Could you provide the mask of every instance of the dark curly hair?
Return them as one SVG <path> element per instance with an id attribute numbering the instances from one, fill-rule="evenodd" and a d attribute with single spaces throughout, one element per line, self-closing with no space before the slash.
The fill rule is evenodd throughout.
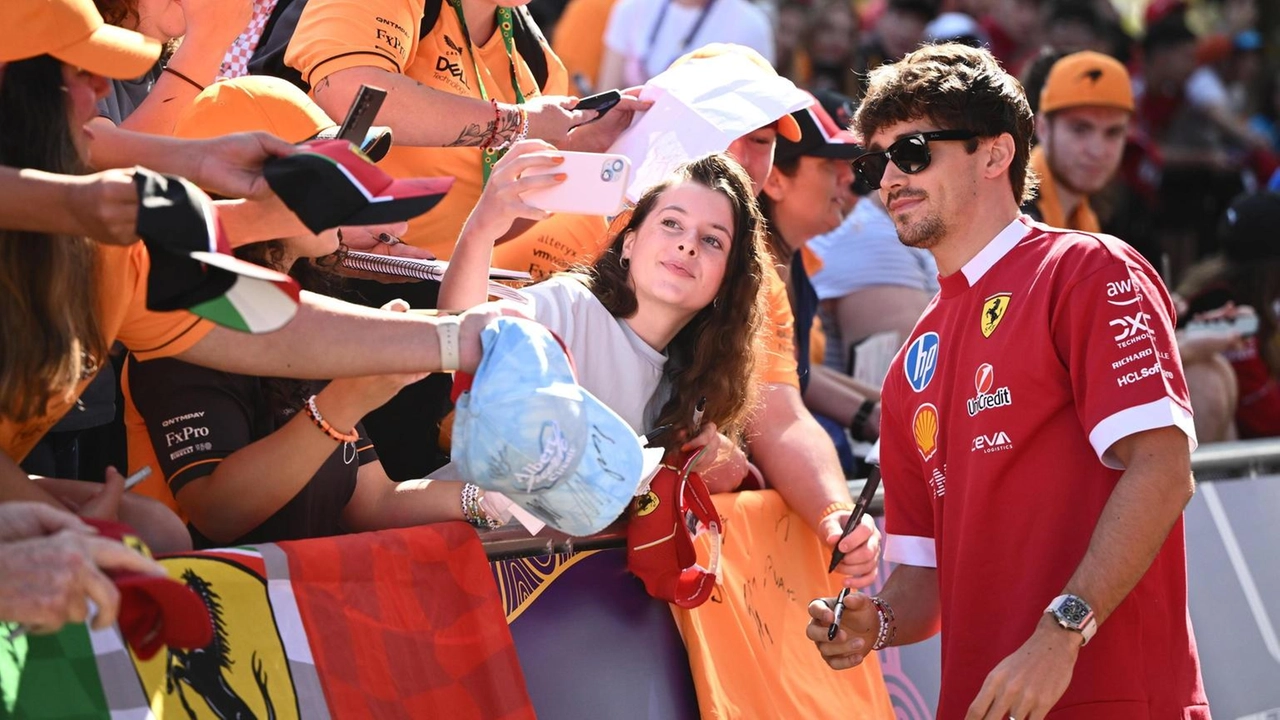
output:
<path id="1" fill-rule="evenodd" d="M 288 421 L 305 403 L 306 399 L 321 390 L 328 381 L 307 380 L 273 377 L 263 377 L 258 380 L 274 425 L 277 429 Z M 349 250 L 341 241 L 338 250 L 332 254 L 319 258 L 299 258 L 287 272 L 297 281 L 302 289 L 325 295 L 335 295 L 341 287 L 341 278 L 330 271 L 339 264 Z M 233 252 L 238 258 L 264 267 L 282 271 L 285 255 L 284 242 L 280 240 L 270 240 L 237 247 Z"/>
<path id="2" fill-rule="evenodd" d="M 740 165 L 724 153 L 707 155 L 687 162 L 661 183 L 647 191 L 614 236 L 607 250 L 589 267 L 581 270 L 594 294 L 614 317 L 632 317 L 639 307 L 628 269 L 621 264 L 623 245 L 628 234 L 639 229 L 654 210 L 663 191 L 689 181 L 721 193 L 730 201 L 734 224 L 724 278 L 713 302 L 698 312 L 668 345 L 667 375 L 673 387 L 672 397 L 661 410 L 658 425 L 671 423 L 676 431 L 668 436 L 674 440 L 687 436 L 694 407 L 701 396 L 708 398 L 704 419 L 714 423 L 729 437 L 738 440 L 756 403 L 755 353 L 765 311 L 762 290 L 764 263 L 768 262 L 763 221 L 751 189 L 751 181 Z"/>
<path id="3" fill-rule="evenodd" d="M 868 89 L 854 118 L 855 134 L 868 140 L 883 127 L 924 118 L 935 122 L 939 129 L 959 129 L 974 131 L 981 137 L 990 138 L 1009 132 L 1016 148 L 1009 172 L 1014 199 L 1020 206 L 1033 197 L 1038 183 L 1029 166 L 1030 143 L 1034 133 L 1034 118 L 1022 87 L 1015 78 L 1005 71 L 988 50 L 955 43 L 922 46 L 895 63 L 883 65 L 870 72 Z M 977 149 L 977 141 L 970 141 L 966 147 L 971 154 Z"/>

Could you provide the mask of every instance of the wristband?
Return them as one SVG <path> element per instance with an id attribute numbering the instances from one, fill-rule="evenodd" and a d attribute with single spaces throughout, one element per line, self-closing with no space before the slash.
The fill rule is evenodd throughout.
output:
<path id="1" fill-rule="evenodd" d="M 845 511 L 853 512 L 854 505 L 846 501 L 838 501 L 831 503 L 822 510 L 818 517 L 820 523 L 828 517 L 838 512 Z"/>
<path id="2" fill-rule="evenodd" d="M 442 372 L 454 372 L 459 368 L 460 362 L 459 334 L 460 324 L 460 318 L 456 316 L 440 316 L 436 318 L 435 326 L 439 341 L 439 358 Z"/>
<path id="3" fill-rule="evenodd" d="M 851 435 L 855 440 L 863 440 L 866 427 L 866 423 L 877 404 L 874 400 L 867 398 L 861 404 L 849 424 L 848 428 Z"/>

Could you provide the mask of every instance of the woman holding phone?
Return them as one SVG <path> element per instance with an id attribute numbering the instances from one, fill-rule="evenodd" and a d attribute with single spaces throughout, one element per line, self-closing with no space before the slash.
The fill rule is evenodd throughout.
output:
<path id="1" fill-rule="evenodd" d="M 524 289 L 535 318 L 562 338 L 574 358 L 580 384 L 625 419 L 637 432 L 672 425 L 669 443 L 687 450 L 714 444 L 697 469 L 714 492 L 735 489 L 747 472 L 746 458 L 736 444 L 755 402 L 754 347 L 762 316 L 761 280 L 766 258 L 763 223 L 744 169 L 726 155 L 716 153 L 687 162 L 642 196 L 631 213 L 615 219 L 616 232 L 604 253 L 592 264 Z M 555 149 L 539 141 L 519 142 L 495 168 L 489 184 L 460 234 L 439 294 L 441 308 L 463 309 L 486 301 L 487 274 L 494 244 L 517 218 L 541 219 L 546 213 L 525 203 L 521 194 L 564 178 L 527 172 L 556 162 Z M 695 425 L 695 409 L 706 398 L 702 427 Z"/>

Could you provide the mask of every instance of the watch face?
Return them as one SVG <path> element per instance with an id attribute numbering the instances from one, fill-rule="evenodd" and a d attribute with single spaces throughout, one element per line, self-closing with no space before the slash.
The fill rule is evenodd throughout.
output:
<path id="1" fill-rule="evenodd" d="M 1074 597 L 1066 597 L 1058 608 L 1058 613 L 1062 620 L 1077 628 L 1081 627 L 1090 613 L 1090 608 L 1081 599 Z"/>

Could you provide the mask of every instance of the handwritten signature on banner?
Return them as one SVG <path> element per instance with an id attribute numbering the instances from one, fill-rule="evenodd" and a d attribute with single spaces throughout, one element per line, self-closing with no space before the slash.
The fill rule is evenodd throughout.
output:
<path id="1" fill-rule="evenodd" d="M 758 717 L 822 717 L 895 718 L 878 659 L 872 656 L 858 668 L 840 672 L 831 671 L 804 633 L 809 620 L 806 606 L 813 598 L 835 596 L 842 578 L 826 574 L 829 550 L 801 519 L 793 514 L 775 491 L 763 491 L 712 496 L 726 523 L 719 584 L 710 602 L 690 611 L 672 608 L 687 648 L 703 718 Z"/>

